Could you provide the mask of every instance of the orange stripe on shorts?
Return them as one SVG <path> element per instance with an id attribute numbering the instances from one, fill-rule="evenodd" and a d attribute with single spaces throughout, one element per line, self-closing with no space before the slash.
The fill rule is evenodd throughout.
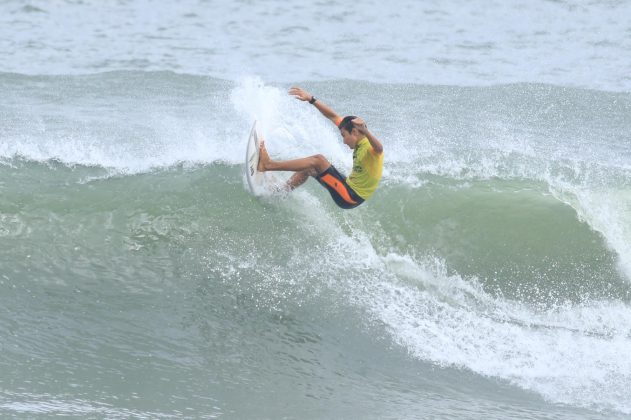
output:
<path id="1" fill-rule="evenodd" d="M 326 174 L 320 178 L 325 183 L 336 191 L 345 201 L 351 204 L 357 204 L 350 196 L 348 190 L 344 186 L 338 179 L 333 176 L 329 174 Z"/>

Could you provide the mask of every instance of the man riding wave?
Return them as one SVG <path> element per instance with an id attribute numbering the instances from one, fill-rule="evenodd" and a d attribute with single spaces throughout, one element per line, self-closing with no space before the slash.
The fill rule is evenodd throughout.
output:
<path id="1" fill-rule="evenodd" d="M 288 93 L 302 101 L 306 101 L 313 105 L 339 128 L 343 141 L 353 152 L 353 168 L 350 176 L 344 177 L 322 154 L 286 161 L 275 161 L 270 159 L 263 141 L 260 145 L 260 157 L 258 165 L 258 171 L 291 171 L 295 172 L 287 182 L 287 189 L 292 190 L 303 184 L 311 176 L 327 189 L 338 206 L 344 209 L 350 209 L 358 206 L 373 195 L 382 177 L 383 161 L 383 146 L 379 141 L 368 129 L 363 119 L 355 116 L 340 117 L 335 111 L 306 91 L 298 87 L 292 87 Z"/>

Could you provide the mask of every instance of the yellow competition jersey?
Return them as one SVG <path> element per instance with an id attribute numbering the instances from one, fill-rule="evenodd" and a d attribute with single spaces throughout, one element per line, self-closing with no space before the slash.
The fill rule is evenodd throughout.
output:
<path id="1" fill-rule="evenodd" d="M 376 189 L 382 176 L 383 160 L 383 152 L 379 154 L 375 153 L 368 139 L 364 136 L 357 144 L 353 154 L 353 167 L 352 172 L 346 180 L 347 184 L 361 197 L 366 200 L 372 196 Z"/>

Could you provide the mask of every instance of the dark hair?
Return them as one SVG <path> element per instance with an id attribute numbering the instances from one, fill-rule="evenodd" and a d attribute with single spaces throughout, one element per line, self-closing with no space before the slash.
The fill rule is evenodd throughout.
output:
<path id="1" fill-rule="evenodd" d="M 339 125 L 338 126 L 339 130 L 344 129 L 350 133 L 353 129 L 354 125 L 352 121 L 353 120 L 357 118 L 356 116 L 345 116 L 341 121 Z"/>

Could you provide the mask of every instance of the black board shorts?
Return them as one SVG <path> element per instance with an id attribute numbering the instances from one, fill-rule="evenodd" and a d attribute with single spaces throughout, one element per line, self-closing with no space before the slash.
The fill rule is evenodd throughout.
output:
<path id="1" fill-rule="evenodd" d="M 365 201 L 346 183 L 345 177 L 341 175 L 333 165 L 332 165 L 315 178 L 324 187 L 328 190 L 335 203 L 340 207 L 344 209 L 351 209 L 357 207 Z"/>

